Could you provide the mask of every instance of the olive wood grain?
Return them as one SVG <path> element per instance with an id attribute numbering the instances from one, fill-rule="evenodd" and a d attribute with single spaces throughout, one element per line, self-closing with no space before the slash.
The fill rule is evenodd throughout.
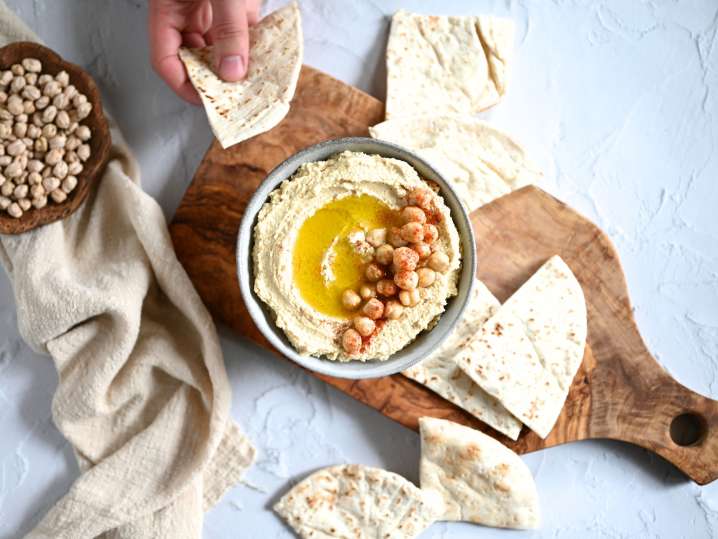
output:
<path id="1" fill-rule="evenodd" d="M 86 198 L 93 185 L 100 180 L 109 159 L 111 139 L 108 123 L 104 115 L 99 91 L 92 77 L 80 67 L 64 60 L 50 49 L 34 42 L 15 42 L 0 48 L 0 69 L 4 70 L 26 58 L 35 58 L 41 61 L 43 66 L 42 72 L 55 76 L 62 70 L 68 71 L 70 81 L 88 100 L 93 106 L 91 114 L 81 122 L 91 129 L 92 137 L 88 143 L 91 149 L 91 156 L 83 165 L 83 171 L 77 175 L 78 185 L 60 205 L 49 199 L 47 206 L 41 209 L 30 208 L 18 219 L 11 217 L 4 211 L 0 211 L 0 234 L 20 234 L 38 227 L 64 218 L 75 212 Z"/>
<path id="2" fill-rule="evenodd" d="M 557 424 L 545 440 L 524 428 L 517 442 L 510 440 L 422 386 L 400 375 L 369 380 L 347 380 L 314 375 L 409 428 L 418 429 L 418 418 L 425 415 L 449 419 L 487 432 L 520 454 L 580 439 L 609 438 L 634 443 L 660 454 L 700 484 L 712 481 L 718 473 L 717 403 L 688 390 L 673 380 L 653 359 L 643 343 L 632 316 L 626 285 L 617 255 L 609 240 L 598 228 L 559 201 L 535 187 L 526 187 L 475 211 L 471 218 L 476 232 L 479 265 L 478 276 L 503 301 L 549 257 L 559 253 L 579 278 L 586 296 L 589 315 L 589 344 Z M 252 322 L 241 300 L 236 276 L 235 251 L 237 229 L 248 198 L 271 169 L 299 149 L 330 138 L 367 134 L 367 127 L 383 120 L 383 105 L 380 101 L 311 68 L 304 67 L 289 115 L 275 129 L 223 151 L 216 140 L 209 149 L 181 203 L 170 228 L 177 254 L 212 314 L 242 336 L 271 349 Z M 668 431 L 673 418 L 685 412 L 694 413 L 702 429 L 693 445 L 682 447 L 673 442 Z"/>

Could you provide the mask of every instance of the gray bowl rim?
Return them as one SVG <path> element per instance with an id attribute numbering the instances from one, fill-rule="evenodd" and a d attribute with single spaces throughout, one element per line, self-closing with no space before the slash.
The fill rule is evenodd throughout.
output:
<path id="1" fill-rule="evenodd" d="M 273 347 L 283 355 L 305 368 L 323 375 L 348 379 L 378 378 L 398 373 L 418 363 L 439 347 L 451 333 L 462 316 L 473 293 L 477 265 L 474 236 L 468 211 L 450 184 L 433 166 L 410 150 L 393 143 L 367 137 L 347 137 L 324 141 L 305 148 L 291 155 L 269 172 L 248 202 L 240 224 L 236 249 L 237 273 L 241 294 L 251 318 L 260 331 Z M 303 163 L 325 160 L 344 151 L 352 151 L 393 158 L 407 162 L 424 178 L 437 183 L 451 213 L 460 235 L 462 252 L 462 266 L 457 295 L 449 299 L 447 308 L 431 330 L 422 332 L 408 345 L 386 360 L 352 361 L 344 362 L 313 357 L 299 354 L 288 340 L 283 330 L 275 325 L 272 311 L 254 294 L 252 252 L 253 231 L 258 214 L 270 194 L 284 181 L 290 178 Z"/>

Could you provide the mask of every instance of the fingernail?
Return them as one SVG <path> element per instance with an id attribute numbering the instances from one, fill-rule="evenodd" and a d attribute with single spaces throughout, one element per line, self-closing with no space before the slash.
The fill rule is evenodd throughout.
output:
<path id="1" fill-rule="evenodd" d="M 220 75 L 224 80 L 231 81 L 236 81 L 242 78 L 245 73 L 244 63 L 242 57 L 238 55 L 234 56 L 227 56 L 222 59 L 220 65 Z"/>

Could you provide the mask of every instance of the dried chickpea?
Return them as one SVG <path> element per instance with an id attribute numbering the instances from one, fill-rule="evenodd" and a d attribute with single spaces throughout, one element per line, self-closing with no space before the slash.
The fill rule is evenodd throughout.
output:
<path id="1" fill-rule="evenodd" d="M 0 76 L 0 85 L 5 86 L 9 85 L 11 81 L 12 81 L 14 77 L 13 73 L 9 70 L 7 70 L 2 72 Z"/>
<path id="2" fill-rule="evenodd" d="M 55 164 L 53 168 L 53 176 L 61 180 L 62 180 L 67 176 L 68 172 L 68 164 L 63 160 L 61 160 Z"/>
<path id="3" fill-rule="evenodd" d="M 365 337 L 369 337 L 375 331 L 376 327 L 376 323 L 371 318 L 362 316 L 358 316 L 353 319 L 353 324 L 354 328 L 361 336 Z"/>
<path id="4" fill-rule="evenodd" d="M 44 167 L 44 164 L 40 161 L 36 159 L 32 159 L 34 160 L 29 161 L 27 167 L 28 171 L 32 173 L 37 173 L 42 171 Z"/>
<path id="5" fill-rule="evenodd" d="M 61 183 L 59 179 L 51 176 L 49 176 L 42 181 L 42 185 L 46 192 L 51 193 L 58 189 Z"/>
<path id="6" fill-rule="evenodd" d="M 65 148 L 68 150 L 76 150 L 82 143 L 79 138 L 73 135 L 72 135 L 68 137 Z"/>
<path id="7" fill-rule="evenodd" d="M 50 98 L 46 96 L 42 96 L 34 102 L 35 108 L 38 110 L 42 110 L 46 108 L 50 103 Z"/>
<path id="8" fill-rule="evenodd" d="M 58 149 L 55 149 L 48 151 L 45 157 L 45 164 L 53 166 L 62 160 L 62 150 Z M 37 140 L 43 140 L 42 138 Z"/>
<path id="9" fill-rule="evenodd" d="M 69 74 L 64 70 L 62 71 L 61 71 L 55 76 L 55 80 L 64 88 L 65 87 L 69 84 Z"/>
<path id="10" fill-rule="evenodd" d="M 62 110 L 66 109 L 70 102 L 63 92 L 55 96 L 52 101 L 52 105 L 56 107 L 58 110 Z"/>
<path id="11" fill-rule="evenodd" d="M 27 135 L 28 125 L 25 123 L 16 123 L 14 126 L 13 131 L 14 135 L 19 138 L 23 138 Z"/>
<path id="12" fill-rule="evenodd" d="M 48 140 L 57 135 L 57 126 L 54 124 L 46 124 L 42 129 L 42 136 L 43 136 L 48 139 Z"/>
<path id="13" fill-rule="evenodd" d="M 28 198 L 22 198 L 18 200 L 18 204 L 23 211 L 28 211 L 32 206 L 31 202 Z"/>
<path id="14" fill-rule="evenodd" d="M 49 149 L 64 149 L 67 140 L 65 134 L 58 134 L 48 138 L 48 143 Z"/>
<path id="15" fill-rule="evenodd" d="M 25 184 L 20 184 L 22 185 L 17 185 L 14 190 L 12 195 L 15 200 L 19 200 L 27 197 L 29 189 L 27 185 Z"/>
<path id="16" fill-rule="evenodd" d="M 7 145 L 6 150 L 7 154 L 11 156 L 17 156 L 26 151 L 25 144 L 20 140 L 16 140 Z"/>
<path id="17" fill-rule="evenodd" d="M 38 76 L 36 73 L 26 73 L 25 76 L 24 75 L 27 85 L 35 86 L 37 84 Z"/>
<path id="18" fill-rule="evenodd" d="M 30 194 L 33 199 L 40 197 L 45 195 L 45 189 L 41 186 L 43 185 L 35 184 L 30 189 Z"/>
<path id="19" fill-rule="evenodd" d="M 32 204 L 36 209 L 40 209 L 44 208 L 47 204 L 48 200 L 47 201 L 47 196 L 44 195 L 39 197 L 33 198 L 32 203 Z"/>
<path id="20" fill-rule="evenodd" d="M 2 91 L 0 91 L 0 104 L 3 104 L 7 102 L 8 98 L 8 96 L 6 92 Z"/>
<path id="21" fill-rule="evenodd" d="M 72 103 L 75 108 L 77 108 L 81 105 L 88 102 L 87 97 L 83 94 L 78 93 L 77 95 L 73 97 Z"/>
<path id="22" fill-rule="evenodd" d="M 43 122 L 47 124 L 53 122 L 57 115 L 57 108 L 50 104 L 42 113 L 42 118 Z"/>
<path id="23" fill-rule="evenodd" d="M 6 167 L 7 166 L 12 162 L 12 158 L 10 156 L 4 155 L 2 156 L 0 156 L 0 166 Z"/>
<path id="24" fill-rule="evenodd" d="M 83 165 L 79 161 L 79 157 L 77 161 L 70 161 L 68 158 L 68 174 L 75 176 L 79 175 L 84 169 Z M 74 154 L 74 152 L 68 152 L 68 154 Z"/>
<path id="25" fill-rule="evenodd" d="M 63 191 L 60 189 L 56 189 L 50 193 L 50 197 L 52 198 L 54 202 L 59 203 L 57 204 L 64 202 L 67 198 L 67 194 Z"/>
<path id="26" fill-rule="evenodd" d="M 9 197 L 4 196 L 0 196 L 0 210 L 5 210 L 9 207 L 12 202 Z"/>
<path id="27" fill-rule="evenodd" d="M 52 98 L 58 94 L 61 93 L 62 89 L 60 85 L 57 81 L 53 81 L 51 80 L 45 84 L 42 91 L 43 95 L 48 96 L 46 97 Z"/>
<path id="28" fill-rule="evenodd" d="M 29 100 L 27 100 L 23 102 L 23 113 L 28 116 L 36 112 L 36 109 L 33 102 Z"/>
<path id="29" fill-rule="evenodd" d="M 13 194 L 15 187 L 15 185 L 13 181 L 7 180 L 7 181 L 3 183 L 0 187 L 0 193 L 2 196 L 9 197 Z"/>
<path id="30" fill-rule="evenodd" d="M 14 94 L 9 96 L 6 106 L 7 106 L 7 111 L 14 116 L 17 116 L 24 113 L 23 101 L 21 97 Z"/>
<path id="31" fill-rule="evenodd" d="M 35 140 L 34 145 L 34 150 L 37 152 L 43 153 L 48 151 L 48 143 L 47 139 L 43 136 L 41 136 Z"/>
<path id="32" fill-rule="evenodd" d="M 38 85 L 40 86 L 44 86 L 49 82 L 53 80 L 52 76 L 48 74 L 41 74 L 38 79 Z"/>
<path id="33" fill-rule="evenodd" d="M 35 58 L 26 58 L 22 60 L 21 64 L 23 68 L 26 72 L 33 73 L 39 73 L 42 69 L 42 65 L 41 61 Z"/>
<path id="34" fill-rule="evenodd" d="M 24 76 L 16 76 L 10 85 L 10 91 L 16 94 L 20 92 L 27 84 Z"/>
<path id="35" fill-rule="evenodd" d="M 84 142 L 88 141 L 91 137 L 91 131 L 89 127 L 84 125 L 81 125 L 76 128 L 75 134 L 78 139 Z M 383 243 L 385 243 L 385 240 L 377 245 L 371 240 L 373 240 L 372 233 L 378 233 L 382 230 L 384 231 L 384 237 L 386 237 L 386 229 L 378 229 L 374 229 L 367 234 L 367 240 L 372 246 L 377 247 Z"/>
<path id="36" fill-rule="evenodd" d="M 70 150 L 66 152 L 64 156 L 64 160 L 68 163 L 68 165 L 76 163 L 81 165 L 82 166 L 79 162 L 80 162 L 80 159 L 75 151 Z"/>
<path id="37" fill-rule="evenodd" d="M 10 69 L 13 75 L 18 76 L 24 75 L 25 74 L 25 70 L 21 64 L 13 64 Z"/>
<path id="38" fill-rule="evenodd" d="M 92 110 L 92 104 L 88 102 L 86 102 L 77 107 L 77 116 L 79 120 L 83 120 L 89 116 Z"/>
<path id="39" fill-rule="evenodd" d="M 60 110 L 57 115 L 55 121 L 58 127 L 62 129 L 69 129 L 71 122 L 69 114 L 65 110 Z"/>
<path id="40" fill-rule="evenodd" d="M 13 160 L 5 169 L 5 176 L 8 178 L 17 178 L 21 176 L 23 172 L 23 169 L 20 161 Z"/>
<path id="41" fill-rule="evenodd" d="M 77 187 L 78 181 L 75 176 L 68 176 L 62 181 L 61 188 L 67 195 L 71 192 Z M 361 300 L 360 299 L 357 294 L 357 299 Z"/>
<path id="42" fill-rule="evenodd" d="M 7 212 L 11 217 L 15 218 L 19 218 L 23 216 L 23 211 L 17 202 L 14 202 L 10 204 L 11 205 L 7 208 Z"/>
<path id="43" fill-rule="evenodd" d="M 43 179 L 40 173 L 36 172 L 29 172 L 27 180 L 30 185 L 39 185 L 41 184 Z"/>

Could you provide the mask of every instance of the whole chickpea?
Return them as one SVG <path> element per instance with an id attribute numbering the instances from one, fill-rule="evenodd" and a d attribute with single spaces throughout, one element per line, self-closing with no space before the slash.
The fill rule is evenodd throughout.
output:
<path id="1" fill-rule="evenodd" d="M 370 263 L 367 267 L 365 271 L 365 275 L 368 280 L 372 282 L 376 282 L 383 278 L 385 274 L 384 270 L 378 265 L 374 263 Z"/>
<path id="2" fill-rule="evenodd" d="M 376 248 L 375 254 L 375 258 L 378 263 L 386 266 L 393 262 L 394 248 L 388 244 L 384 244 Z"/>
<path id="3" fill-rule="evenodd" d="M 436 271 L 440 273 L 444 273 L 449 270 L 450 261 L 449 257 L 445 253 L 439 251 L 432 253 L 428 260 L 428 265 L 431 269 Z"/>
<path id="4" fill-rule="evenodd" d="M 415 269 L 419 261 L 419 255 L 412 249 L 408 247 L 401 247 L 394 250 L 393 257 L 393 263 L 396 271 L 411 271 Z"/>
<path id="5" fill-rule="evenodd" d="M 413 271 L 400 271 L 395 274 L 394 279 L 394 283 L 400 288 L 404 290 L 411 290 L 415 289 L 418 285 L 418 276 L 417 272 Z"/>
<path id="6" fill-rule="evenodd" d="M 424 229 L 422 224 L 417 222 L 411 222 L 406 224 L 401 227 L 400 234 L 402 239 L 409 243 L 417 243 L 423 241 L 424 237 Z"/>
<path id="7" fill-rule="evenodd" d="M 355 355 L 359 353 L 361 349 L 362 343 L 361 335 L 354 329 L 349 328 L 345 331 L 342 336 L 342 347 L 347 354 L 351 355 Z"/>
<path id="8" fill-rule="evenodd" d="M 341 300 L 343 307 L 349 310 L 354 310 L 360 305 L 362 297 L 353 290 L 347 289 L 342 292 Z"/>
<path id="9" fill-rule="evenodd" d="M 386 303 L 384 315 L 386 319 L 391 320 L 395 320 L 401 317 L 403 313 L 404 307 L 399 302 L 391 300 Z"/>
<path id="10" fill-rule="evenodd" d="M 371 318 L 362 316 L 358 316 L 353 319 L 353 325 L 355 329 L 361 336 L 365 337 L 369 337 L 375 331 L 376 327 L 376 323 Z"/>
<path id="11" fill-rule="evenodd" d="M 394 281 L 387 279 L 383 279 L 378 281 L 376 287 L 377 293 L 382 296 L 389 297 L 394 296 L 397 292 L 397 288 Z"/>
<path id="12" fill-rule="evenodd" d="M 373 298 L 369 299 L 362 309 L 362 313 L 373 320 L 376 320 L 382 317 L 384 310 L 384 305 L 379 299 Z"/>
<path id="13" fill-rule="evenodd" d="M 401 212 L 401 216 L 405 224 L 406 223 L 414 222 L 421 223 L 425 223 L 427 219 L 425 212 L 421 208 L 414 206 L 405 206 Z"/>

